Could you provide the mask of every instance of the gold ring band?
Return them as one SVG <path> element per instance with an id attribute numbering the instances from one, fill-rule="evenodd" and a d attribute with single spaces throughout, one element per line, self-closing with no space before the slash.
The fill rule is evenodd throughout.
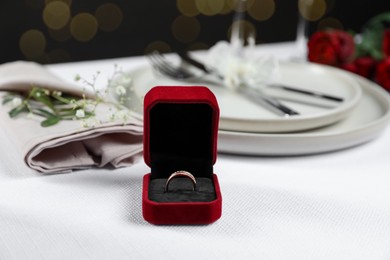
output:
<path id="1" fill-rule="evenodd" d="M 166 184 L 165 185 L 165 192 L 168 192 L 169 190 L 169 185 L 172 180 L 173 179 L 179 177 L 185 177 L 191 180 L 193 184 L 193 191 L 195 191 L 196 187 L 196 180 L 195 178 L 190 172 L 182 170 L 180 170 L 171 174 L 167 180 Z"/>

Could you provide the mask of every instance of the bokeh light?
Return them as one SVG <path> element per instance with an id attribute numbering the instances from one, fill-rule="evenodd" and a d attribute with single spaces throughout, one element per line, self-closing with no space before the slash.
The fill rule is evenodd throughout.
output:
<path id="1" fill-rule="evenodd" d="M 323 30 L 331 28 L 334 29 L 338 29 L 343 30 L 344 28 L 343 24 L 342 23 L 339 19 L 332 17 L 327 17 L 318 22 L 317 29 L 318 30 Z"/>
<path id="2" fill-rule="evenodd" d="M 298 8 L 301 15 L 307 20 L 312 21 L 316 21 L 323 17 L 327 10 L 327 3 L 323 0 L 299 0 L 298 4 Z"/>
<path id="3" fill-rule="evenodd" d="M 163 41 L 154 41 L 147 45 L 145 49 L 144 48 L 144 53 L 147 54 L 148 54 L 154 51 L 158 51 L 162 53 L 172 52 L 172 49 L 169 44 Z"/>
<path id="4" fill-rule="evenodd" d="M 67 24 L 67 25 L 62 28 L 58 30 L 52 30 L 50 29 L 48 30 L 50 37 L 59 42 L 64 42 L 71 38 L 70 27 L 70 23 Z"/>
<path id="5" fill-rule="evenodd" d="M 248 12 L 250 16 L 254 19 L 259 21 L 263 21 L 269 19 L 274 14 L 275 10 L 275 1 L 273 0 L 255 0 L 248 8 Z"/>
<path id="6" fill-rule="evenodd" d="M 239 12 L 244 12 L 248 11 L 251 6 L 253 5 L 256 0 L 239 0 L 241 1 L 235 0 L 231 0 L 227 3 L 231 6 L 232 10 Z"/>
<path id="7" fill-rule="evenodd" d="M 215 15 L 219 13 L 223 10 L 224 10 L 225 2 L 225 0 L 195 0 L 195 4 L 200 13 L 204 15 L 209 16 Z"/>
<path id="8" fill-rule="evenodd" d="M 43 18 L 44 22 L 48 28 L 55 30 L 57 30 L 63 28 L 68 22 L 70 18 L 70 10 L 69 6 L 65 3 L 61 1 L 53 1 L 46 5 L 43 11 Z"/>
<path id="9" fill-rule="evenodd" d="M 197 19 L 193 17 L 179 16 L 174 21 L 172 25 L 172 33 L 175 38 L 181 42 L 185 43 L 190 42 L 196 39 L 200 33 L 200 24 Z"/>
<path id="10" fill-rule="evenodd" d="M 80 13 L 72 18 L 70 26 L 70 31 L 72 36 L 77 40 L 81 42 L 86 42 L 91 40 L 95 35 L 97 31 L 98 27 L 98 23 L 95 17 L 92 15 L 88 13 Z"/>
<path id="11" fill-rule="evenodd" d="M 182 14 L 186 16 L 192 17 L 198 15 L 199 13 L 199 11 L 196 5 L 195 0 L 177 0 L 176 4 L 177 8 L 180 12 Z"/>
<path id="12" fill-rule="evenodd" d="M 227 14 L 233 11 L 234 7 L 234 4 L 231 3 L 235 0 L 225 0 L 224 3 L 224 5 L 221 11 L 220 10 L 220 14 Z"/>
<path id="13" fill-rule="evenodd" d="M 45 0 L 45 5 L 47 5 L 51 3 L 51 2 L 55 2 L 59 1 L 64 3 L 68 5 L 69 6 L 71 6 L 72 2 L 72 0 Z M 41 1 L 43 0 L 39 0 Z"/>
<path id="14" fill-rule="evenodd" d="M 77 54 L 81 50 L 90 49 L 97 53 L 93 58 L 126 55 L 137 55 L 144 50 L 158 49 L 163 52 L 169 52 L 173 49 L 180 48 L 189 50 L 206 49 L 220 40 L 230 39 L 233 27 L 241 27 L 241 38 L 255 37 L 255 43 L 291 40 L 295 33 L 295 24 L 285 24 L 295 19 L 297 14 L 297 8 L 304 19 L 312 23 L 307 23 L 307 34 L 315 30 L 322 30 L 328 28 L 344 29 L 341 22 L 346 19 L 333 10 L 339 8 L 339 3 L 335 0 L 295 0 L 291 1 L 263 0 L 175 0 L 167 2 L 156 2 L 153 6 L 133 2 L 104 0 L 95 2 L 67 0 L 22 0 L 17 6 L 21 8 L 19 12 L 31 12 L 24 18 L 19 18 L 26 22 L 18 24 L 16 35 L 13 39 L 17 48 L 19 43 L 20 51 L 14 51 L 17 55 L 44 61 L 48 58 L 52 61 L 68 59 L 72 55 L 74 60 L 88 59 L 92 54 L 85 52 Z M 99 45 L 94 45 L 95 39 L 108 44 L 112 41 L 117 42 L 118 49 L 99 51 Z M 166 10 L 165 18 L 161 19 L 156 13 Z M 7 21 L 2 26 L 7 33 Z M 27 29 L 38 29 L 31 33 Z M 135 13 L 141 8 L 143 13 Z M 33 42 L 34 48 L 27 41 Z M 134 26 L 136 20 L 138 27 Z"/>
<path id="15" fill-rule="evenodd" d="M 113 31 L 117 29 L 120 25 L 121 24 L 123 19 L 123 15 L 122 11 L 118 5 L 110 3 L 100 5 L 95 12 L 95 16 L 98 22 L 99 28 L 100 30 L 108 32 Z"/>
<path id="16" fill-rule="evenodd" d="M 34 29 L 32 29 L 27 31 L 22 34 L 19 40 L 19 45 L 20 49 L 24 56 L 28 59 L 36 59 L 44 54 L 46 47 L 46 39 L 44 35 L 41 31 Z"/>

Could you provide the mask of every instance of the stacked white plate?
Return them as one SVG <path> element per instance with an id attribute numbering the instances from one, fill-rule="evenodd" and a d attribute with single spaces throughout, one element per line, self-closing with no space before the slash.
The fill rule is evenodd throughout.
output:
<path id="1" fill-rule="evenodd" d="M 280 63 L 280 76 L 279 83 L 306 90 L 324 93 L 342 98 L 342 102 L 327 100 L 271 87 L 264 87 L 263 92 L 278 98 L 285 105 L 297 111 L 299 115 L 283 117 L 252 101 L 240 94 L 220 86 L 209 83 L 203 84 L 211 89 L 216 96 L 220 107 L 220 122 L 218 152 L 239 154 L 277 156 L 310 154 L 333 151 L 350 147 L 369 141 L 376 137 L 385 129 L 390 119 L 390 98 L 389 94 L 373 82 L 345 71 L 336 68 L 309 63 Z M 191 83 L 178 81 L 161 76 L 153 72 L 151 67 L 146 67 L 127 73 L 132 78 L 134 90 L 131 95 L 128 103 L 130 108 L 142 116 L 142 103 L 143 97 L 149 89 L 155 86 L 190 85 L 203 85 L 200 83 Z"/>

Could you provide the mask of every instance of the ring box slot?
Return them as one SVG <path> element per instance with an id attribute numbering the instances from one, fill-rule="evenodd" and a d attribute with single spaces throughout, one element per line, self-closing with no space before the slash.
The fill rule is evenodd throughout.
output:
<path id="1" fill-rule="evenodd" d="M 219 114 L 218 104 L 213 94 L 205 87 L 188 87 L 169 86 L 165 87 L 155 87 L 145 96 L 144 109 L 144 160 L 151 167 L 151 172 L 144 177 L 143 198 L 143 215 L 147 221 L 157 224 L 204 224 L 213 222 L 221 216 L 221 196 L 217 177 L 213 172 L 213 166 L 216 160 L 216 149 Z M 185 177 L 177 177 L 171 180 L 168 191 L 165 190 L 167 180 L 170 175 L 179 170 L 189 171 L 196 179 L 196 187 L 194 191 L 192 181 Z"/>

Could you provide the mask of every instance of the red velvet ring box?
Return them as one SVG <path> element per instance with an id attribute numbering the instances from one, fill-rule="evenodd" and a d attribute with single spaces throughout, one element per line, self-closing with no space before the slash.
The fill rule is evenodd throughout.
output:
<path id="1" fill-rule="evenodd" d="M 213 172 L 213 166 L 216 161 L 217 151 L 217 137 L 219 118 L 219 108 L 216 98 L 208 88 L 199 86 L 158 86 L 151 89 L 144 98 L 144 160 L 151 169 L 150 173 L 145 175 L 143 181 L 142 209 L 144 220 L 154 224 L 210 224 L 221 217 L 222 201 L 220 189 L 217 177 Z M 193 185 L 190 179 L 181 177 L 173 179 L 169 185 L 169 191 L 165 190 L 167 180 L 171 174 L 180 170 L 189 171 L 196 178 L 196 189 L 192 191 Z"/>

